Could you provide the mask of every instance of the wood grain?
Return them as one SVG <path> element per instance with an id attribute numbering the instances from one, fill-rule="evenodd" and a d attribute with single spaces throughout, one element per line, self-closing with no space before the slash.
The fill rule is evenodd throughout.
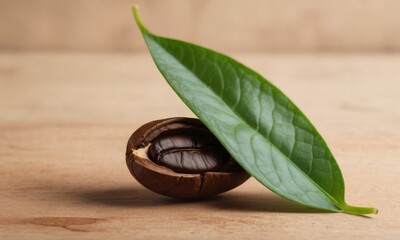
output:
<path id="1" fill-rule="evenodd" d="M 136 128 L 150 120 L 174 116 L 193 116 L 162 79 L 148 55 L 30 54 L 2 54 L 0 60 L 0 239 L 69 239 L 78 237 L 82 239 L 119 239 L 123 238 L 146 239 L 318 239 L 400 239 L 399 207 L 400 189 L 400 127 L 399 89 L 400 55 L 273 55 L 239 54 L 233 55 L 270 79 L 288 95 L 309 117 L 326 139 L 341 166 L 346 182 L 347 201 L 352 204 L 378 207 L 380 211 L 376 216 L 366 217 L 318 212 L 289 202 L 276 196 L 252 179 L 233 191 L 204 201 L 180 201 L 157 195 L 147 190 L 134 181 L 125 165 L 124 153 L 127 139 Z"/>

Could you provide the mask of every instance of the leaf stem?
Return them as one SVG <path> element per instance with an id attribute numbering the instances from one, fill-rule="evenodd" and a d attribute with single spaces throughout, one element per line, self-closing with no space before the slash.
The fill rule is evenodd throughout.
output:
<path id="1" fill-rule="evenodd" d="M 141 31 L 146 33 L 150 32 L 148 30 L 143 23 L 140 18 L 139 13 L 139 6 L 137 5 L 133 5 L 132 8 L 132 12 L 135 20 L 137 24 Z"/>
<path id="2" fill-rule="evenodd" d="M 346 206 L 341 206 L 341 209 L 345 212 L 351 214 L 358 214 L 356 215 L 365 214 L 376 214 L 378 213 L 378 209 L 369 207 L 360 207 L 348 205 L 344 205 Z"/>

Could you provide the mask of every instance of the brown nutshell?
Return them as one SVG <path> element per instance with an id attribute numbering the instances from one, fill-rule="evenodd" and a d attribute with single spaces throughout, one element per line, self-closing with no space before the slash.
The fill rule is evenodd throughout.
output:
<path id="1" fill-rule="evenodd" d="M 205 126 L 200 120 L 191 118 L 169 118 L 150 122 L 142 126 L 133 133 L 129 140 L 127 145 L 126 158 L 127 165 L 134 178 L 145 187 L 157 193 L 167 196 L 178 198 L 198 198 L 210 196 L 231 190 L 245 182 L 250 176 L 238 165 L 210 131 Z"/>

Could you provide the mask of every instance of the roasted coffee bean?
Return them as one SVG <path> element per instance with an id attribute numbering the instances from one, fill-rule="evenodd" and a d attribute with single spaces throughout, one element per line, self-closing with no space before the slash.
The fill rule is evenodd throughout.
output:
<path id="1" fill-rule="evenodd" d="M 172 197 L 181 198 L 198 198 L 210 196 L 230 190 L 238 186 L 247 180 L 250 176 L 234 161 L 230 155 L 211 132 L 202 124 L 200 120 L 191 118 L 170 118 L 150 122 L 137 129 L 130 138 L 127 145 L 126 160 L 129 170 L 136 180 L 149 189 L 160 194 Z"/>

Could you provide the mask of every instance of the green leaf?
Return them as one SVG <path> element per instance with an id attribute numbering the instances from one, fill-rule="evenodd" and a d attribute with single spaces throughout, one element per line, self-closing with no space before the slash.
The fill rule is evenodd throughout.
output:
<path id="1" fill-rule="evenodd" d="M 156 65 L 169 84 L 182 100 L 215 135 L 240 165 L 250 174 L 266 187 L 277 194 L 292 201 L 311 207 L 337 212 L 345 212 L 353 214 L 368 214 L 377 213 L 377 209 L 350 206 L 345 203 L 344 196 L 344 182 L 340 169 L 327 145 L 315 128 L 300 110 L 277 88 L 260 75 L 232 58 L 208 49 L 182 41 L 157 36 L 148 31 L 139 18 L 137 8 L 133 7 L 134 16 Z"/>

